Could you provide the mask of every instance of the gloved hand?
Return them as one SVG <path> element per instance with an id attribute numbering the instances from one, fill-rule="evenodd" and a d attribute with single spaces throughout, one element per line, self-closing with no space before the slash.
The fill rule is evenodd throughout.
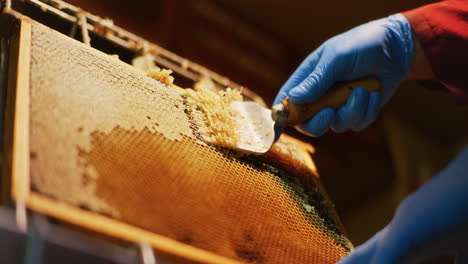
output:
<path id="1" fill-rule="evenodd" d="M 369 76 L 374 76 L 381 80 L 383 90 L 381 94 L 377 92 L 369 93 L 363 88 L 356 88 L 350 96 L 346 104 L 336 111 L 330 108 L 324 109 L 307 122 L 297 127 L 300 131 L 313 136 L 322 136 L 330 126 L 335 132 L 342 132 L 349 129 L 358 131 L 366 127 L 375 120 L 381 106 L 389 100 L 401 80 L 405 79 L 408 73 L 414 52 L 411 26 L 404 16 L 399 13 L 385 18 L 364 24 L 328 40 L 306 58 L 280 90 L 273 104 L 278 104 L 285 98 L 289 96 L 291 102 L 296 104 L 307 103 L 318 99 L 337 81 L 353 80 Z"/>
<path id="2" fill-rule="evenodd" d="M 438 250 L 433 247 L 438 243 L 430 243 L 445 234 L 456 235 L 464 229 L 465 234 L 460 236 L 463 240 L 459 240 L 457 244 L 451 246 L 451 250 L 459 249 L 460 254 L 466 253 L 468 242 L 467 230 L 468 218 L 468 146 L 444 169 L 436 176 L 414 193 L 409 196 L 401 203 L 389 225 L 337 264 L 395 264 L 407 253 L 414 253 L 416 248 L 420 254 L 429 255 Z M 439 243 L 439 247 L 446 247 L 448 243 Z"/>

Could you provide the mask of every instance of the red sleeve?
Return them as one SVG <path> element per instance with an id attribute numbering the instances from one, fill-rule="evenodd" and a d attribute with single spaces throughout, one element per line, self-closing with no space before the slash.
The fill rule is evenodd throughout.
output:
<path id="1" fill-rule="evenodd" d="M 410 23 L 415 34 L 420 42 L 424 52 L 427 57 L 436 76 L 439 80 L 450 92 L 463 101 L 468 102 L 468 0 L 447 0 L 437 3 L 428 5 L 412 10 L 403 13 Z"/>

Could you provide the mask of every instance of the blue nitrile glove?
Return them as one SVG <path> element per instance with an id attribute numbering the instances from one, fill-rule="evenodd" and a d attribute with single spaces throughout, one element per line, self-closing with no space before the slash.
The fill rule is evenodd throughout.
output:
<path id="1" fill-rule="evenodd" d="M 330 108 L 324 109 L 307 122 L 297 127 L 301 131 L 313 136 L 322 136 L 330 126 L 335 132 L 342 132 L 349 129 L 356 131 L 362 130 L 375 120 L 381 106 L 389 100 L 401 80 L 405 79 L 408 74 L 414 51 L 411 27 L 406 18 L 401 13 L 364 24 L 328 40 L 306 58 L 280 90 L 273 104 L 278 104 L 285 98 L 289 96 L 291 102 L 297 104 L 307 103 L 319 99 L 336 81 L 354 80 L 365 77 L 372 76 L 377 77 L 381 82 L 383 91 L 369 93 L 362 87 L 356 88 L 350 96 L 346 104 L 336 111 Z"/>
<path id="2" fill-rule="evenodd" d="M 398 208 L 394 217 L 387 227 L 386 227 L 365 243 L 357 248 L 338 264 L 394 264 L 399 262 L 404 255 L 418 252 L 421 255 L 430 255 L 443 247 L 451 246 L 446 248 L 454 251 L 458 250 L 461 255 L 459 257 L 466 257 L 468 240 L 468 146 L 444 169 L 440 173 L 403 201 Z M 458 242 L 451 245 L 446 243 L 438 243 L 439 249 L 433 247 L 437 245 L 436 240 L 447 234 L 454 236 L 461 232 L 466 232 L 458 237 Z M 451 240 L 445 238 L 446 242 Z"/>

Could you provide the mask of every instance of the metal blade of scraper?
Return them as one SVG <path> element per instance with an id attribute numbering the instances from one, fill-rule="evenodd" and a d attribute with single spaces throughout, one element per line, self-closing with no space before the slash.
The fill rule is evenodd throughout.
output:
<path id="1" fill-rule="evenodd" d="M 368 77 L 357 80 L 337 83 L 330 88 L 327 93 L 317 100 L 310 103 L 297 105 L 290 102 L 288 98 L 284 99 L 280 104 L 273 106 L 272 110 L 267 109 L 254 102 L 245 102 L 235 101 L 231 103 L 231 108 L 240 113 L 236 118 L 240 128 L 240 140 L 236 149 L 247 153 L 260 155 L 268 151 L 272 145 L 279 137 L 284 127 L 297 125 L 302 123 L 311 118 L 321 110 L 328 107 L 337 109 L 345 104 L 354 89 L 358 87 L 363 87 L 369 92 L 381 92 L 380 82 L 377 78 Z"/>
<path id="2" fill-rule="evenodd" d="M 232 109 L 239 113 L 235 117 L 235 119 L 239 125 L 239 136 L 240 134 L 239 142 L 236 149 L 246 153 L 259 155 L 268 151 L 274 142 L 274 122 L 271 116 L 271 110 L 263 107 L 255 102 L 247 102 L 235 101 L 230 104 Z"/>

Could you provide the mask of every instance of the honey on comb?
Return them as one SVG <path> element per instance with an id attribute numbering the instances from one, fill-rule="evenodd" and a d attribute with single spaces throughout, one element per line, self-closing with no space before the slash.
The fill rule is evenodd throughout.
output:
<path id="1" fill-rule="evenodd" d="M 116 126 L 110 133 L 95 132 L 91 134 L 92 145 L 89 151 L 81 150 L 79 155 L 97 170 L 99 176 L 96 180 L 96 195 L 118 211 L 120 220 L 145 229 L 224 256 L 246 262 L 257 263 L 335 263 L 349 251 L 337 243 L 334 232 L 329 232 L 317 214 L 307 214 L 299 201 L 305 202 L 289 184 L 268 171 L 267 167 L 255 166 L 205 145 L 192 138 L 184 137 L 180 140 L 169 140 L 159 133 L 145 128 L 141 130 L 131 130 Z"/>

